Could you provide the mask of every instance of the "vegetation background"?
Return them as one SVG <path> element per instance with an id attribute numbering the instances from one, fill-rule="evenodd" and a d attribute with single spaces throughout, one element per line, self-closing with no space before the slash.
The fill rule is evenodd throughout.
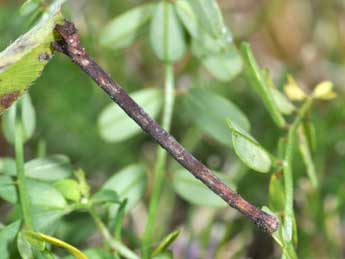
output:
<path id="1" fill-rule="evenodd" d="M 295 209 L 298 225 L 298 243 L 297 250 L 300 258 L 344 258 L 345 251 L 345 87 L 345 2 L 341 0 L 268 0 L 264 1 L 250 0 L 234 1 L 218 0 L 227 25 L 231 28 L 236 42 L 249 41 L 260 64 L 270 70 L 274 80 L 281 86 L 288 73 L 292 73 L 308 93 L 319 81 L 328 80 L 334 83 L 338 97 L 330 102 L 316 102 L 311 115 L 316 130 L 317 148 L 313 155 L 319 183 L 318 190 L 313 189 L 307 177 L 303 163 L 297 158 L 294 172 L 295 190 Z M 91 82 L 77 67 L 64 57 L 57 54 L 29 92 L 37 114 L 37 127 L 34 137 L 24 146 L 27 159 L 36 155 L 37 143 L 44 143 L 49 154 L 62 153 L 69 157 L 75 168 L 83 168 L 93 191 L 97 189 L 114 173 L 131 164 L 142 162 L 147 165 L 145 193 L 135 208 L 130 211 L 125 221 L 126 239 L 131 240 L 131 235 L 141 236 L 145 227 L 146 207 L 153 180 L 153 169 L 157 145 L 144 133 L 118 143 L 107 143 L 101 138 L 97 126 L 97 120 L 104 107 L 110 103 L 108 97 Z M 240 76 L 229 82 L 222 83 L 214 79 L 192 55 L 187 54 L 182 60 L 175 64 L 177 96 L 171 132 L 213 170 L 239 174 L 237 189 L 243 196 L 258 206 L 267 204 L 269 175 L 251 173 L 236 157 L 233 151 L 202 132 L 189 120 L 181 100 L 186 89 L 192 86 L 209 89 L 231 100 L 245 112 L 251 122 L 253 135 L 268 150 L 274 150 L 280 133 L 256 96 L 248 90 L 247 82 Z M 157 225 L 157 237 L 178 228 L 183 230 L 173 247 L 176 258 L 274 258 L 280 254 L 271 237 L 260 232 L 236 211 L 229 208 L 214 208 L 193 205 L 173 193 L 170 187 L 164 190 Z M 148 1 L 132 0 L 104 0 L 100 1 L 74 0 L 68 2 L 64 8 L 81 32 L 83 44 L 91 54 L 130 93 L 150 86 L 161 87 L 164 81 L 164 72 L 159 60 L 154 56 L 147 37 L 142 38 L 126 49 L 114 51 L 101 47 L 99 43 L 100 30 L 114 17 L 135 6 Z M 28 29 L 27 17 L 19 15 L 20 1 L 0 0 L 0 50 Z M 68 230 L 60 236 L 77 247 L 83 248 L 98 246 L 100 238 L 89 218 L 82 213 L 66 217 L 64 224 Z M 13 156 L 13 148 L 0 133 L 0 157 Z M 5 202 L 0 202 L 0 221 L 5 223 L 10 209 Z"/>

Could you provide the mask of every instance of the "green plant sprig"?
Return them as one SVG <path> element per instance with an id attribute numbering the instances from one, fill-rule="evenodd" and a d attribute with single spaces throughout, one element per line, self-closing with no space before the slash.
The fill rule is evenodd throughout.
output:
<path id="1" fill-rule="evenodd" d="M 149 258 L 151 248 L 150 248 L 152 241 L 152 236 L 157 215 L 159 202 L 164 184 L 164 180 L 166 176 L 166 168 L 167 154 L 165 150 L 159 147 L 158 149 L 154 172 L 155 178 L 152 194 L 150 202 L 147 222 L 143 239 L 142 250 L 144 258 Z M 173 111 L 175 95 L 174 90 L 174 73 L 172 64 L 165 64 L 165 83 L 164 106 L 162 127 L 169 132 L 171 124 Z"/>
<path id="2" fill-rule="evenodd" d="M 25 226 L 28 231 L 34 231 L 33 221 L 31 215 L 31 202 L 28 194 L 25 177 L 24 170 L 24 161 L 23 138 L 23 128 L 22 123 L 16 113 L 15 134 L 15 154 L 16 158 L 17 178 L 18 191 L 20 199 L 20 205 L 24 221 Z"/>

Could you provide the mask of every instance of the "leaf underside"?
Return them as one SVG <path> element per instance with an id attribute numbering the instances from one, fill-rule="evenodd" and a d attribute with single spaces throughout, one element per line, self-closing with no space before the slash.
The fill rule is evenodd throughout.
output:
<path id="1" fill-rule="evenodd" d="M 34 81 L 40 76 L 45 66 L 51 58 L 53 53 L 51 47 L 51 43 L 54 39 L 54 35 L 53 31 L 56 23 L 63 20 L 60 11 L 61 6 L 65 0 L 57 0 L 48 10 L 37 24 L 29 31 L 20 37 L 3 51 L 0 54 L 0 114 L 5 110 L 10 107 L 12 103 L 22 96 L 32 83 Z"/>

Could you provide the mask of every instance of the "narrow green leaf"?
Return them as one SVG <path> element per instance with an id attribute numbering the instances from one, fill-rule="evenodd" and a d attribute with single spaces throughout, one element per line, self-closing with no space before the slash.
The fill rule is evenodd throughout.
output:
<path id="1" fill-rule="evenodd" d="M 141 132 L 142 131 L 138 125 L 129 118 L 121 108 L 114 104 L 111 104 L 105 108 L 101 114 L 98 121 L 98 126 L 101 136 L 105 141 L 110 142 L 117 142 L 125 140 Z M 131 94 L 131 96 L 140 106 L 144 108 L 147 113 L 153 118 L 157 117 L 162 106 L 162 92 L 158 89 L 153 88 L 141 90 Z"/>
<path id="2" fill-rule="evenodd" d="M 316 188 L 318 187 L 318 180 L 317 178 L 315 166 L 312 158 L 311 151 L 309 147 L 306 135 L 303 126 L 301 126 L 298 130 L 298 139 L 299 149 L 303 159 L 305 165 L 307 170 L 307 174 L 313 187 Z"/>
<path id="3" fill-rule="evenodd" d="M 279 110 L 278 106 L 274 100 L 261 69 L 259 67 L 252 52 L 248 43 L 242 43 L 241 50 L 245 66 L 245 71 L 250 83 L 252 87 L 262 100 L 266 108 L 269 112 L 275 123 L 280 127 L 284 127 L 286 123 L 284 119 Z"/>
<path id="4" fill-rule="evenodd" d="M 34 108 L 32 104 L 30 96 L 26 93 L 21 99 L 4 114 L 2 119 L 3 125 L 3 130 L 5 137 L 9 143 L 14 143 L 15 123 L 16 115 L 20 118 L 22 126 L 23 132 L 23 140 L 24 142 L 31 138 L 34 133 L 35 129 L 36 116 Z"/>
<path id="5" fill-rule="evenodd" d="M 94 194 L 91 199 L 93 203 L 119 203 L 120 201 L 117 192 L 116 192 L 112 190 L 105 189 L 101 189 L 101 190 Z"/>
<path id="6" fill-rule="evenodd" d="M 56 0 L 47 10 L 46 14 L 42 16 L 42 18 L 38 24 L 14 42 L 0 54 L 0 114 L 6 109 L 11 106 L 12 103 L 19 98 L 32 83 L 36 79 L 39 77 L 43 69 L 52 55 L 51 43 L 54 39 L 53 31 L 55 23 L 62 20 L 60 12 L 60 8 L 64 1 L 65 0 Z"/>
<path id="7" fill-rule="evenodd" d="M 285 242 L 290 243 L 292 241 L 293 233 L 293 213 L 288 214 L 286 213 L 285 212 L 285 217 L 282 231 L 282 235 Z"/>
<path id="8" fill-rule="evenodd" d="M 143 195 L 146 183 L 145 182 L 145 170 L 140 164 L 134 164 L 127 167 L 116 173 L 110 178 L 106 181 L 102 188 L 103 189 L 115 191 L 119 196 L 120 200 L 128 199 L 128 202 L 126 208 L 127 211 L 132 208 L 133 208 Z"/>
<path id="9" fill-rule="evenodd" d="M 15 184 L 15 183 L 12 178 L 12 177 L 5 175 L 1 176 L 0 177 L 0 197 L 10 203 L 14 204 L 16 203 L 18 199 L 17 194 L 17 190 Z"/>
<path id="10" fill-rule="evenodd" d="M 151 45 L 154 51 L 158 58 L 166 62 L 174 62 L 180 59 L 184 55 L 186 48 L 183 29 L 178 19 L 176 14 L 174 5 L 167 1 L 161 1 L 157 6 L 151 22 L 150 35 L 150 39 Z"/>
<path id="11" fill-rule="evenodd" d="M 277 174 L 272 174 L 269 185 L 269 202 L 270 206 L 274 211 L 279 212 L 284 211 L 284 207 L 285 199 L 284 189 L 282 179 L 282 175 L 279 176 L 279 173 L 275 173 Z"/>
<path id="12" fill-rule="evenodd" d="M 117 240 L 121 240 L 122 238 L 122 229 L 123 221 L 125 216 L 127 203 L 127 199 L 124 199 L 120 204 L 117 211 L 115 219 L 114 234 L 115 232 L 114 236 Z"/>
<path id="13" fill-rule="evenodd" d="M 249 131 L 250 125 L 248 120 L 245 115 L 237 106 L 227 99 L 208 90 L 200 89 L 195 88 L 189 91 L 185 97 L 184 104 L 186 114 L 201 130 L 221 143 L 228 146 L 231 146 L 231 138 L 229 138 L 229 131 L 226 123 L 226 119 L 233 121 L 242 128 Z"/>
<path id="14" fill-rule="evenodd" d="M 63 155 L 53 155 L 48 157 L 31 160 L 25 163 L 25 173 L 27 177 L 39 180 L 46 181 L 54 181 L 66 178 L 72 175 L 72 170 L 69 158 Z"/>
<path id="15" fill-rule="evenodd" d="M 302 125 L 306 138 L 309 149 L 313 152 L 315 152 L 317 147 L 317 141 L 316 132 L 314 124 L 309 120 L 311 119 L 307 119 L 305 120 L 304 120 Z"/>
<path id="16" fill-rule="evenodd" d="M 62 179 L 54 184 L 54 187 L 68 200 L 74 201 L 75 202 L 79 202 L 81 198 L 81 194 L 79 184 L 78 182 L 72 179 Z"/>
<path id="17" fill-rule="evenodd" d="M 18 232 L 19 232 L 20 227 L 21 223 L 19 220 L 14 222 L 0 230 L 0 254 L 2 259 L 10 259 L 12 258 L 10 252 Z"/>
<path id="18" fill-rule="evenodd" d="M 160 243 L 157 247 L 152 253 L 153 258 L 154 257 L 160 254 L 165 252 L 170 245 L 174 242 L 179 235 L 180 234 L 180 230 L 175 230 L 175 231 L 166 236 Z"/>
<path id="19" fill-rule="evenodd" d="M 228 205 L 218 196 L 211 191 L 203 184 L 189 173 L 186 169 L 180 169 L 173 174 L 173 186 L 175 191 L 180 197 L 189 202 L 196 205 L 202 206 L 206 206 L 218 208 L 222 208 Z M 227 176 L 220 173 L 216 173 L 216 176 L 228 185 L 234 187 Z"/>
<path id="20" fill-rule="evenodd" d="M 262 147 L 261 147 L 257 141 L 246 132 L 228 119 L 228 124 L 231 130 L 232 134 L 232 138 L 234 150 L 237 155 L 242 161 L 245 164 L 250 168 L 258 172 L 265 173 L 269 173 L 272 163 L 269 153 Z"/>
<path id="21" fill-rule="evenodd" d="M 128 47 L 135 40 L 143 26 L 148 22 L 152 15 L 154 10 L 155 4 L 145 4 L 134 8 L 113 19 L 113 20 L 108 23 L 102 31 L 100 37 L 100 43 L 102 46 L 109 47 L 113 49 L 116 49 Z"/>

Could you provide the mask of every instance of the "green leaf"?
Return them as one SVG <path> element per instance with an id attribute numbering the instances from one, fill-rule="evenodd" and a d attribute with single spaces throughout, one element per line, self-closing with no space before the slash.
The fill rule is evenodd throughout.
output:
<path id="1" fill-rule="evenodd" d="M 157 247 L 152 253 L 153 258 L 154 257 L 166 251 L 169 246 L 174 242 L 179 235 L 180 234 L 180 230 L 175 230 L 175 231 L 166 236 L 160 243 Z"/>
<path id="2" fill-rule="evenodd" d="M 56 230 L 57 226 L 57 222 L 64 216 L 66 212 L 64 209 L 59 209 L 43 208 L 34 207 L 32 213 L 33 222 L 36 230 L 41 231 L 47 233 L 51 233 Z"/>
<path id="3" fill-rule="evenodd" d="M 127 211 L 135 206 L 142 196 L 143 195 L 146 183 L 145 182 L 145 170 L 140 164 L 134 164 L 127 167 L 116 173 L 110 178 L 106 181 L 102 188 L 102 189 L 115 191 L 118 195 L 120 200 L 128 199 L 128 202 L 126 208 Z"/>
<path id="4" fill-rule="evenodd" d="M 191 36 L 195 38 L 198 38 L 200 33 L 203 29 L 200 25 L 199 21 L 192 8 L 189 2 L 185 0 L 177 0 L 176 2 L 175 0 L 175 5 L 177 14 L 182 23 L 185 27 Z"/>
<path id="5" fill-rule="evenodd" d="M 21 223 L 19 220 L 14 222 L 0 230 L 0 254 L 2 259 L 10 259 L 12 258 L 10 252 L 18 232 L 20 228 Z"/>
<path id="6" fill-rule="evenodd" d="M 295 107 L 285 95 L 278 90 L 274 88 L 270 88 L 270 89 L 273 99 L 277 106 L 279 110 L 282 114 L 289 115 L 294 112 L 296 108 Z"/>
<path id="7" fill-rule="evenodd" d="M 142 27 L 148 22 L 151 17 L 154 10 L 154 4 L 144 4 L 128 11 L 117 17 L 111 21 L 106 26 L 102 31 L 100 37 L 100 43 L 102 46 L 109 47 L 113 49 L 125 48 L 126 47 L 133 43 Z"/>
<path id="8" fill-rule="evenodd" d="M 105 108 L 101 114 L 98 121 L 98 126 L 101 136 L 105 141 L 110 142 L 117 142 L 125 140 L 141 132 L 142 131 L 138 125 L 118 106 L 114 104 L 111 104 Z M 141 90 L 131 94 L 131 96 L 151 117 L 155 118 L 158 114 L 161 109 L 162 105 L 162 92 L 158 89 L 153 88 Z"/>
<path id="9" fill-rule="evenodd" d="M 93 203 L 119 203 L 120 201 L 117 192 L 116 192 L 112 190 L 105 189 L 101 189 L 101 190 L 94 194 L 91 199 Z"/>
<path id="10" fill-rule="evenodd" d="M 215 194 L 202 183 L 198 180 L 185 169 L 181 169 L 173 173 L 173 187 L 175 191 L 180 197 L 189 202 L 196 205 L 202 206 L 206 206 L 218 208 L 223 208 L 227 206 L 227 205 L 220 197 Z M 216 176 L 222 180 L 225 183 L 230 186 L 234 187 L 227 176 L 223 174 L 217 173 L 216 172 Z"/>
<path id="11" fill-rule="evenodd" d="M 212 92 L 207 90 L 195 88 L 189 91 L 188 95 L 185 96 L 184 104 L 186 113 L 189 118 L 196 123 L 196 124 L 201 130 L 221 143 L 225 145 L 231 146 L 231 139 L 229 136 L 229 131 L 226 123 L 226 119 L 230 119 L 242 128 L 249 131 L 250 126 L 249 122 L 245 115 L 237 106 L 227 99 Z"/>
<path id="12" fill-rule="evenodd" d="M 41 208 L 58 209 L 58 208 L 62 209 L 66 207 L 66 202 L 64 198 L 60 192 L 54 187 L 51 185 L 44 182 L 41 182 L 33 180 L 27 179 L 27 183 L 29 195 L 31 199 L 33 205 Z"/>
<path id="13" fill-rule="evenodd" d="M 178 16 L 192 37 L 192 53 L 201 60 L 203 64 L 212 75 L 219 80 L 224 81 L 230 80 L 240 73 L 242 69 L 242 58 L 239 54 L 234 44 L 229 44 L 230 42 L 225 43 L 223 38 L 219 39 L 215 38 L 206 31 L 201 25 L 188 1 L 182 0 L 178 0 L 175 4 Z"/>
<path id="14" fill-rule="evenodd" d="M 17 247 L 20 255 L 22 259 L 35 259 L 34 256 L 32 247 L 30 243 L 27 239 L 25 235 L 22 231 L 20 231 L 17 237 Z"/>
<path id="15" fill-rule="evenodd" d="M 276 87 L 272 79 L 268 69 L 265 69 L 261 71 L 265 79 L 267 85 L 271 92 L 273 99 L 277 106 L 279 110 L 282 114 L 289 115 L 296 110 L 294 106 L 290 101 L 285 94 L 281 93 Z"/>
<path id="16" fill-rule="evenodd" d="M 27 16 L 26 18 L 25 25 L 29 27 L 30 26 L 31 26 L 36 22 L 37 22 L 42 15 L 45 11 L 46 5 L 45 0 L 28 0 L 20 7 L 19 13 L 23 16 Z"/>
<path id="17" fill-rule="evenodd" d="M 35 179 L 45 181 L 54 181 L 66 178 L 72 174 L 72 170 L 69 158 L 63 155 L 53 155 L 48 157 L 31 160 L 25 164 L 25 172 L 26 176 Z"/>
<path id="18" fill-rule="evenodd" d="M 261 69 L 259 67 L 252 52 L 248 43 L 242 43 L 241 50 L 245 66 L 245 71 L 251 85 L 255 92 L 259 95 L 274 121 L 279 127 L 284 127 L 286 123 L 275 101 L 274 100 Z"/>
<path id="19" fill-rule="evenodd" d="M 272 174 L 269 185 L 269 202 L 270 206 L 274 211 L 279 212 L 284 211 L 284 207 L 285 199 L 284 189 L 282 179 L 283 175 L 279 176 L 279 173 L 275 173 L 277 174 Z"/>
<path id="20" fill-rule="evenodd" d="M 308 143 L 307 137 L 303 126 L 301 126 L 298 130 L 298 139 L 299 149 L 303 159 L 303 161 L 306 167 L 308 176 L 313 187 L 316 188 L 318 187 L 318 180 L 317 178 L 315 166 L 313 161 L 311 152 L 310 147 Z"/>
<path id="21" fill-rule="evenodd" d="M 72 179 L 62 179 L 54 184 L 54 186 L 63 196 L 65 198 L 68 200 L 74 201 L 75 202 L 79 202 L 81 198 L 81 196 L 80 187 L 78 182 Z"/>
<path id="22" fill-rule="evenodd" d="M 38 9 L 40 5 L 40 1 L 27 0 L 20 8 L 20 10 L 19 10 L 21 15 L 27 15 L 34 12 Z"/>
<path id="23" fill-rule="evenodd" d="M 214 37 L 218 38 L 219 37 L 225 37 L 223 36 L 227 34 L 227 29 L 224 23 L 223 17 L 220 10 L 216 0 L 189 0 L 189 2 L 202 25 L 208 32 L 210 34 Z"/>
<path id="24" fill-rule="evenodd" d="M 3 123 L 3 130 L 6 140 L 11 143 L 14 143 L 15 124 L 16 116 L 16 112 L 20 118 L 23 130 L 23 138 L 24 142 L 31 138 L 35 130 L 36 116 L 34 108 L 32 104 L 30 96 L 26 93 L 21 99 L 4 114 L 2 119 Z"/>
<path id="25" fill-rule="evenodd" d="M 228 124 L 231 130 L 232 134 L 232 138 L 234 150 L 237 155 L 242 161 L 245 164 L 250 168 L 258 172 L 265 173 L 269 173 L 272 163 L 269 153 L 265 149 L 259 145 L 259 143 L 246 132 L 228 119 Z"/>
<path id="26" fill-rule="evenodd" d="M 238 53 L 235 47 L 231 47 L 226 53 L 209 55 L 202 59 L 202 63 L 211 74 L 217 79 L 221 81 L 228 81 L 232 79 L 238 75 L 242 70 L 243 65 L 241 56 Z"/>
<path id="27" fill-rule="evenodd" d="M 0 176 L 0 197 L 10 203 L 14 204 L 16 203 L 18 199 L 17 192 L 16 188 L 15 183 L 11 177 L 6 175 L 2 176 Z"/>
<path id="28" fill-rule="evenodd" d="M 151 22 L 150 35 L 150 39 L 151 45 L 154 51 L 158 58 L 166 62 L 174 62 L 180 59 L 184 55 L 186 48 L 184 33 L 181 25 L 176 15 L 174 5 L 167 1 L 161 1 L 157 6 Z"/>
<path id="29" fill-rule="evenodd" d="M 198 38 L 194 39 L 192 39 L 192 44 L 191 48 L 193 55 L 199 58 L 200 59 L 204 58 L 209 55 L 215 55 L 224 54 L 229 46 L 230 47 L 227 43 L 227 46 L 223 46 L 223 42 L 214 38 L 208 34 L 202 31 L 199 34 Z"/>
<path id="30" fill-rule="evenodd" d="M 225 51 L 228 47 L 230 42 L 224 42 L 223 38 L 220 39 L 215 37 L 208 33 L 208 32 L 201 24 L 189 2 L 185 0 L 177 0 L 175 3 L 177 13 L 179 18 L 182 22 L 185 27 L 192 38 L 192 48 L 193 54 L 197 56 L 198 58 L 202 58 L 206 55 L 215 54 L 220 54 Z M 230 44 L 232 48 L 235 46 Z"/>
<path id="31" fill-rule="evenodd" d="M 52 54 L 51 42 L 54 40 L 53 30 L 56 22 L 61 21 L 60 8 L 64 1 L 65 0 L 56 0 L 47 10 L 46 14 L 43 15 L 39 23 L 29 31 L 19 38 L 8 47 L 4 51 L 0 53 L 0 114 L 11 105 L 14 101 L 18 99 L 32 83 L 35 80 L 39 77 L 43 69 L 48 62 Z"/>
<path id="32" fill-rule="evenodd" d="M 12 158 L 2 157 L 4 158 L 0 158 L 0 173 L 7 175 L 14 176 L 16 175 L 16 163 L 14 159 Z"/>

